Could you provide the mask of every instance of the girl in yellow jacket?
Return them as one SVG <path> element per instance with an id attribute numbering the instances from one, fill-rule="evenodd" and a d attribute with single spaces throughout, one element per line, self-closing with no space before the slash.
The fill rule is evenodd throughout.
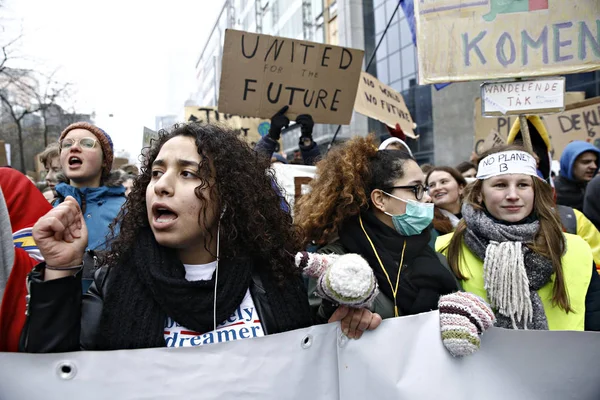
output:
<path id="1" fill-rule="evenodd" d="M 564 330 L 600 330 L 600 277 L 594 271 L 593 259 L 589 245 L 577 235 L 563 234 L 559 217 L 554 208 L 551 188 L 537 177 L 535 158 L 521 147 L 512 145 L 492 149 L 483 155 L 479 164 L 476 182 L 466 188 L 462 212 L 463 218 L 454 233 L 438 238 L 436 248 L 446 254 L 452 271 L 461 282 L 464 290 L 478 295 L 489 301 L 496 313 L 496 326 L 511 329 Z"/>

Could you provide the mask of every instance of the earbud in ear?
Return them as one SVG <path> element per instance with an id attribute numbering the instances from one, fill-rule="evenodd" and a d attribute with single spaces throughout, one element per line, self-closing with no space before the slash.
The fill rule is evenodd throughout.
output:
<path id="1" fill-rule="evenodd" d="M 227 209 L 227 206 L 225 205 L 222 210 L 220 217 L 221 218 L 223 217 Z"/>

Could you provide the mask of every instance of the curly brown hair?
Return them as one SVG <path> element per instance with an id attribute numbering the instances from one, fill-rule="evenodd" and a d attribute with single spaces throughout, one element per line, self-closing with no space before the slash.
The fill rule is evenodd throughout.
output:
<path id="1" fill-rule="evenodd" d="M 199 154 L 203 155 L 198 172 L 201 182 L 195 191 L 201 206 L 198 221 L 206 231 L 204 247 L 209 252 L 208 245 L 213 238 L 206 223 L 206 214 L 212 206 L 207 199 L 216 199 L 218 210 L 227 207 L 220 221 L 220 257 L 236 259 L 252 259 L 257 267 L 269 269 L 275 278 L 281 282 L 286 276 L 297 275 L 298 271 L 294 263 L 294 256 L 300 249 L 300 237 L 286 208 L 268 159 L 260 156 L 238 137 L 238 133 L 223 126 L 197 123 L 175 125 L 170 132 L 163 130 L 142 153 L 142 166 L 140 174 L 134 181 L 131 192 L 117 218 L 111 227 L 110 248 L 102 260 L 108 265 L 117 265 L 126 261 L 132 247 L 138 245 L 136 239 L 142 230 L 151 230 L 147 215 L 146 190 L 151 179 L 152 165 L 163 145 L 177 135 L 194 138 Z M 204 189 L 210 190 L 210 195 L 206 197 L 201 194 Z"/>
<path id="2" fill-rule="evenodd" d="M 403 165 L 406 160 L 414 160 L 407 152 L 398 150 L 384 150 L 378 151 L 374 137 L 370 136 L 353 138 L 342 146 L 332 149 L 323 160 L 317 164 L 317 178 L 310 182 L 311 192 L 301 197 L 297 204 L 295 219 L 296 223 L 301 229 L 304 235 L 304 245 L 314 242 L 319 245 L 324 245 L 334 239 L 341 225 L 348 218 L 356 215 L 370 208 L 370 194 L 375 189 L 384 189 L 393 186 L 393 182 L 404 175 Z"/>

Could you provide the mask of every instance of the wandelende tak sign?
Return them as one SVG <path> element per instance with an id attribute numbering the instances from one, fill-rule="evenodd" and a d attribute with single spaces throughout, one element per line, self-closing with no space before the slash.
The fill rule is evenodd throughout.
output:
<path id="1" fill-rule="evenodd" d="M 316 123 L 339 124 L 349 124 L 351 118 L 364 55 L 364 51 L 330 45 L 227 29 L 225 36 L 218 108 L 220 112 L 249 117 L 270 118 L 285 105 L 290 106 L 287 115 L 291 120 L 301 114 L 310 114 Z"/>

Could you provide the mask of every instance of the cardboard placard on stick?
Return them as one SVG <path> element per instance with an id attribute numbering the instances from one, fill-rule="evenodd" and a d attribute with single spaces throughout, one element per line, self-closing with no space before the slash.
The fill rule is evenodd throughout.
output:
<path id="1" fill-rule="evenodd" d="M 553 159 L 559 160 L 566 145 L 572 141 L 577 140 L 581 140 L 591 143 L 600 149 L 600 96 L 586 101 L 567 106 L 566 111 L 544 117 L 544 122 L 548 130 L 553 149 Z"/>
<path id="2" fill-rule="evenodd" d="M 473 0 L 414 0 L 420 84 L 487 79 L 542 76 L 593 71 L 600 68 L 600 53 L 598 46 L 600 4 L 599 0 L 579 0 L 575 1 L 555 0 Z"/>
<path id="3" fill-rule="evenodd" d="M 249 117 L 270 118 L 284 106 L 288 105 L 289 109 L 286 115 L 293 121 L 299 114 L 310 114 L 316 123 L 335 124 L 348 124 L 351 119 L 363 58 L 365 51 L 330 45 L 227 29 L 224 44 L 218 108 L 220 112 Z"/>
<path id="4" fill-rule="evenodd" d="M 235 115 L 220 113 L 216 107 L 205 107 L 189 106 L 185 108 L 185 121 L 190 122 L 195 122 L 220 123 L 239 131 L 243 140 L 249 143 L 255 143 L 259 141 L 261 137 L 267 134 L 270 128 L 270 120 L 256 118 L 242 117 Z"/>
<path id="5" fill-rule="evenodd" d="M 475 127 L 474 150 L 477 155 L 483 154 L 484 142 L 491 132 L 497 132 L 500 137 L 506 140 L 511 128 L 518 116 L 486 117 L 482 116 L 482 112 L 481 99 L 476 97 L 474 111 Z M 565 106 L 567 110 L 571 104 L 578 103 L 585 99 L 585 92 L 567 92 L 565 95 Z"/>
<path id="6" fill-rule="evenodd" d="M 398 123 L 405 134 L 410 137 L 417 138 L 413 129 L 413 121 L 401 94 L 389 86 L 385 85 L 376 78 L 365 72 L 361 72 L 354 108 L 358 112 L 364 115 L 382 122 L 391 127 L 395 127 Z"/>
<path id="7" fill-rule="evenodd" d="M 537 79 L 514 81 L 490 82 L 486 82 L 481 85 L 481 95 L 483 99 L 482 108 L 482 114 L 486 116 L 514 115 L 531 114 L 551 113 L 563 111 L 565 106 L 565 77 L 549 79 Z"/>

